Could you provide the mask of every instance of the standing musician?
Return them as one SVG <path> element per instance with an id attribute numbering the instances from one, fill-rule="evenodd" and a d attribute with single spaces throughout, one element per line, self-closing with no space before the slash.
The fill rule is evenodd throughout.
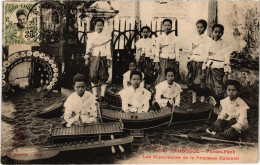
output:
<path id="1" fill-rule="evenodd" d="M 169 67 L 174 69 L 174 74 L 176 78 L 179 78 L 179 66 L 176 61 L 176 59 L 179 59 L 179 47 L 177 42 L 178 38 L 179 37 L 176 37 L 174 33 L 170 32 L 172 31 L 172 21 L 169 19 L 164 19 L 163 22 L 163 27 L 164 33 L 157 38 L 156 41 L 156 48 L 154 60 L 156 69 L 159 74 L 155 83 L 155 84 L 159 84 L 161 82 L 165 80 L 165 69 Z"/>
<path id="2" fill-rule="evenodd" d="M 151 31 L 149 27 L 147 26 L 145 26 L 141 28 L 141 34 L 143 38 L 139 39 L 136 43 L 136 60 L 141 69 L 142 72 L 144 72 L 145 78 L 144 77 L 147 86 L 150 86 L 152 82 L 152 76 L 154 69 L 153 61 L 154 57 L 154 46 L 155 42 L 154 39 L 150 38 Z"/>
<path id="3" fill-rule="evenodd" d="M 110 44 L 111 40 L 111 36 L 108 35 L 103 32 L 104 24 L 104 20 L 98 18 L 95 22 L 95 32 L 89 34 L 87 41 L 86 53 L 85 58 L 85 64 L 90 67 L 90 77 L 92 88 L 93 93 L 98 99 L 97 88 L 98 84 L 101 83 L 101 94 L 99 98 L 99 101 L 103 101 L 107 85 L 105 83 L 108 79 L 109 75 L 108 73 L 108 69 L 111 65 L 112 58 L 111 55 L 111 46 Z"/>

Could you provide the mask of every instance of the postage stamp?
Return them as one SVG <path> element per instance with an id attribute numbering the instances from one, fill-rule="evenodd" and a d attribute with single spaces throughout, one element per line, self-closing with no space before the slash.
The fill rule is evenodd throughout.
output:
<path id="1" fill-rule="evenodd" d="M 4 45 L 8 46 L 9 45 L 38 45 L 39 41 L 40 23 L 40 13 L 39 6 L 34 2 L 3 2 L 4 12 L 3 16 L 4 24 L 4 29 L 3 27 L 4 35 Z"/>

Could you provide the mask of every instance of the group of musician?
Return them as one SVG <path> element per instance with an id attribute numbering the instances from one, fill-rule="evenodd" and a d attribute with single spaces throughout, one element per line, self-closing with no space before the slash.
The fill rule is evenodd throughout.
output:
<path id="1" fill-rule="evenodd" d="M 189 59 L 190 57 L 189 68 L 189 78 L 188 82 L 189 86 L 192 91 L 192 104 L 197 101 L 197 94 L 201 96 L 200 101 L 205 102 L 205 96 L 210 96 L 216 106 L 221 107 L 221 111 L 215 123 L 206 131 L 212 134 L 220 135 L 226 138 L 231 138 L 239 136 L 242 132 L 248 128 L 247 115 L 247 109 L 250 109 L 246 104 L 239 96 L 240 83 L 234 80 L 228 80 L 228 76 L 231 72 L 230 61 L 230 56 L 232 51 L 226 42 L 221 38 L 224 33 L 224 26 L 220 24 L 215 24 L 212 28 L 212 39 L 205 34 L 207 27 L 207 22 L 199 19 L 196 23 L 197 34 L 189 38 L 190 42 Z M 129 61 L 129 70 L 123 76 L 123 89 L 119 92 L 122 102 L 122 111 L 128 113 L 141 113 L 148 112 L 152 104 L 155 107 L 162 108 L 166 106 L 180 106 L 181 101 L 180 97 L 182 90 L 181 86 L 175 81 L 180 79 L 178 63 L 176 59 L 180 59 L 178 39 L 172 31 L 172 21 L 169 19 L 164 19 L 162 23 L 163 29 L 163 33 L 155 39 L 150 38 L 151 31 L 149 27 L 145 26 L 141 28 L 141 32 L 142 38 L 136 42 L 136 58 Z M 88 35 L 85 59 L 85 63 L 89 68 L 92 93 L 86 91 L 86 78 L 83 74 L 76 75 L 73 79 L 73 86 L 75 91 L 67 100 L 64 105 L 65 109 L 64 118 L 67 123 L 67 127 L 81 123 L 93 123 L 97 122 L 97 117 L 96 100 L 103 102 L 107 85 L 106 82 L 109 76 L 108 69 L 111 65 L 112 58 L 111 55 L 111 37 L 103 32 L 104 22 L 101 18 L 95 21 L 95 32 Z M 151 102 L 151 92 L 148 90 L 152 84 L 155 88 L 155 97 Z M 154 68 L 158 74 L 157 78 L 153 83 L 152 78 Z M 101 86 L 101 92 L 100 97 L 98 97 L 98 86 Z"/>

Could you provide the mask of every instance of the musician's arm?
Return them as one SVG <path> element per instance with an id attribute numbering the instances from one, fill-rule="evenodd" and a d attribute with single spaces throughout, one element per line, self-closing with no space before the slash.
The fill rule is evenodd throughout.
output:
<path id="1" fill-rule="evenodd" d="M 149 93 L 151 92 L 147 93 L 147 95 L 145 99 L 146 99 L 144 104 L 143 111 L 144 112 L 148 112 L 149 108 L 149 101 L 151 98 L 151 93 Z"/>
<path id="2" fill-rule="evenodd" d="M 181 92 L 183 92 L 181 88 L 181 86 L 177 85 L 179 86 L 177 86 L 175 91 L 178 92 L 177 96 L 175 98 L 175 105 L 179 107 L 180 107 L 181 96 Z"/>
<path id="3" fill-rule="evenodd" d="M 144 77 L 140 85 L 140 87 L 143 87 L 144 89 L 145 83 Z"/>
<path id="4" fill-rule="evenodd" d="M 162 93 L 162 90 L 160 86 L 158 84 L 156 87 L 156 91 L 155 98 L 156 102 L 160 105 L 160 104 L 162 101 L 161 97 Z"/>
<path id="5" fill-rule="evenodd" d="M 123 87 L 126 88 L 128 87 L 128 78 L 125 76 L 128 76 L 124 74 L 123 77 Z"/>
<path id="6" fill-rule="evenodd" d="M 176 96 L 175 101 L 175 105 L 179 107 L 180 107 L 180 93 Z"/>
<path id="7" fill-rule="evenodd" d="M 97 112 L 98 114 L 97 110 L 98 112 L 96 104 L 97 103 L 95 97 L 96 96 L 91 96 L 91 102 L 90 100 L 91 105 L 90 110 L 91 108 L 90 115 L 92 117 L 97 117 Z"/>
<path id="8" fill-rule="evenodd" d="M 107 56 L 107 60 L 112 60 L 111 51 L 111 38 L 105 45 L 105 47 L 107 55 L 105 56 Z"/>
<path id="9" fill-rule="evenodd" d="M 221 108 L 220 114 L 219 114 L 217 119 L 223 120 L 227 119 L 228 113 L 227 112 L 227 108 L 224 107 L 227 107 L 227 103 L 229 103 L 225 100 L 221 100 L 220 103 L 220 110 Z"/>
<path id="10" fill-rule="evenodd" d="M 137 62 L 139 62 L 139 61 L 141 57 L 141 55 L 142 49 L 141 44 L 139 39 L 136 43 L 136 57 L 135 57 Z"/>
<path id="11" fill-rule="evenodd" d="M 126 112 L 129 110 L 127 98 L 125 89 L 123 89 L 123 90 L 119 92 L 120 98 L 121 96 L 122 106 L 122 110 Z"/>
<path id="12" fill-rule="evenodd" d="M 93 40 L 91 36 L 91 35 L 90 33 L 87 40 L 86 49 L 86 53 L 84 58 L 87 59 L 89 59 L 93 51 Z"/>
<path id="13" fill-rule="evenodd" d="M 65 106 L 64 120 L 67 122 L 66 126 L 68 127 L 72 126 L 71 125 L 74 121 L 75 120 L 73 116 L 72 117 L 73 109 L 69 107 L 66 108 Z"/>

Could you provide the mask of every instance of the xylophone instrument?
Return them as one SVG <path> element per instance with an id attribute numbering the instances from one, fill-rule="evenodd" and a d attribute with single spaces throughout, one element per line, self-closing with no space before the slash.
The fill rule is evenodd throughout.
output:
<path id="1" fill-rule="evenodd" d="M 79 143 L 83 141 L 98 141 L 110 139 L 110 135 L 114 135 L 117 138 L 121 138 L 123 134 L 123 124 L 119 122 L 113 122 L 111 123 L 103 123 L 91 125 L 83 126 L 74 126 L 67 128 L 66 127 L 62 128 L 58 128 L 52 129 L 51 127 L 51 136 L 52 144 L 61 143 Z"/>
<path id="2" fill-rule="evenodd" d="M 107 110 L 102 110 L 102 115 L 103 117 L 107 117 L 117 119 L 119 120 L 120 118 L 122 121 L 127 120 L 131 120 L 135 121 L 142 120 L 149 120 L 153 119 L 160 118 L 167 116 L 171 116 L 172 112 L 172 108 L 168 107 L 165 107 L 157 111 L 151 111 L 144 113 L 136 113 L 126 112 L 128 113 L 123 112 L 119 112 L 114 110 L 110 110 L 106 109 Z"/>
<path id="3" fill-rule="evenodd" d="M 103 121 L 108 122 L 115 122 L 122 121 L 124 125 L 125 129 L 148 129 L 164 125 L 171 123 L 171 118 L 173 111 L 172 107 L 165 107 L 157 111 L 152 111 L 141 113 L 135 113 L 127 112 L 127 113 L 114 110 L 106 109 L 101 109 L 102 119 Z"/>
<path id="4" fill-rule="evenodd" d="M 114 123 L 104 123 L 92 125 L 84 126 L 77 127 L 79 126 L 73 126 L 69 128 L 58 128 L 52 129 L 51 135 L 52 137 L 67 136 L 71 136 L 88 135 L 92 135 L 105 134 L 122 133 L 123 131 L 123 127 L 120 123 L 116 122 L 112 122 Z"/>

